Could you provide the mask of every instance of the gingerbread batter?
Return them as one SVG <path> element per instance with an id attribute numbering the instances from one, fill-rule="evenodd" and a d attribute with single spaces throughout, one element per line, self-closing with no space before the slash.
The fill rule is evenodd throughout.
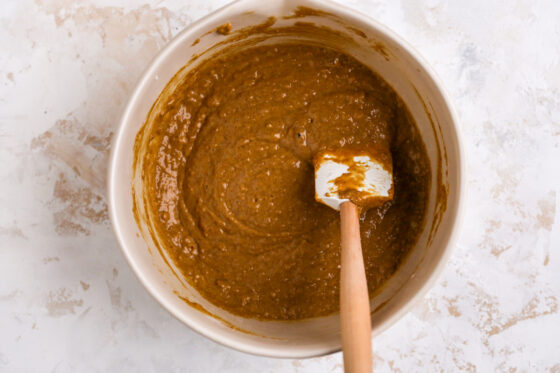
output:
<path id="1" fill-rule="evenodd" d="M 405 105 L 382 79 L 355 59 L 334 50 L 303 44 L 284 44 L 253 48 L 206 61 L 193 70 L 177 86 L 169 85 L 165 90 L 173 90 L 152 124 L 138 134 L 137 143 L 148 135 L 150 140 L 143 164 L 144 194 L 149 216 L 162 245 L 190 283 L 209 301 L 235 314 L 259 319 L 292 320 L 327 315 L 339 310 L 339 218 L 337 212 L 314 200 L 313 155 L 324 149 L 344 147 L 373 147 L 390 150 L 393 158 L 394 199 L 361 214 L 362 241 L 370 295 L 392 276 L 415 243 L 423 226 L 430 183 L 429 162 L 424 145 Z"/>

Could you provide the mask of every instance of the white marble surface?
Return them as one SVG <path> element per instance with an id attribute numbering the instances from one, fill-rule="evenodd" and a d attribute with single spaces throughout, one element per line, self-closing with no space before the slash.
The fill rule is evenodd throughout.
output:
<path id="1" fill-rule="evenodd" d="M 227 0 L 34 0 L 0 0 L 0 372 L 318 372 L 341 371 L 341 354 L 301 361 L 267 359 L 238 353 L 206 340 L 172 318 L 142 288 L 127 265 L 111 232 L 105 197 L 105 173 L 110 139 L 124 104 L 141 71 L 162 46 L 184 26 L 224 4 Z M 419 49 L 442 78 L 457 106 L 468 160 L 468 202 L 464 228 L 449 264 L 436 286 L 407 316 L 374 341 L 375 371 L 560 372 L 560 218 L 560 3 L 556 1 L 485 0 L 453 1 L 424 0 L 376 1 L 344 0 L 346 4 L 382 21 Z"/>

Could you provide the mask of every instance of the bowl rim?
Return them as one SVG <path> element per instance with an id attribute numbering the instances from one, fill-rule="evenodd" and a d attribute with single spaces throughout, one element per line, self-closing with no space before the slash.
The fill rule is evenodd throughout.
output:
<path id="1" fill-rule="evenodd" d="M 289 351 L 271 346 L 249 344 L 234 340 L 219 332 L 211 331 L 178 310 L 156 289 L 137 263 L 121 226 L 125 224 L 117 219 L 116 194 L 116 175 L 126 125 L 145 85 L 154 76 L 157 66 L 161 64 L 175 48 L 181 44 L 184 38 L 200 29 L 239 4 L 254 0 L 236 0 L 215 10 L 185 27 L 153 58 L 141 75 L 126 105 L 113 138 L 107 174 L 107 187 L 109 214 L 112 228 L 123 254 L 138 280 L 153 298 L 174 317 L 199 334 L 215 342 L 238 351 L 255 355 L 277 358 L 308 358 L 322 356 L 340 351 L 342 347 L 306 349 L 299 351 L 295 348 Z M 417 292 L 372 332 L 372 338 L 381 334 L 396 323 L 400 319 L 431 289 L 440 276 L 448 261 L 456 244 L 464 218 L 465 194 L 465 155 L 462 143 L 462 136 L 457 114 L 449 94 L 442 82 L 433 69 L 415 48 L 389 28 L 373 18 L 351 8 L 330 0 L 300 0 L 299 5 L 316 8 L 334 13 L 352 21 L 356 20 L 369 25 L 406 51 L 422 68 L 439 92 L 452 120 L 448 125 L 452 128 L 451 135 L 457 155 L 455 165 L 457 167 L 456 210 L 453 223 L 440 259 L 427 279 Z"/>

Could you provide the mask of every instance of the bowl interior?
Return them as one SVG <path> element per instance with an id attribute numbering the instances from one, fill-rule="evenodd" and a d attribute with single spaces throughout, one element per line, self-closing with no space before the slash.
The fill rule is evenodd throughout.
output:
<path id="1" fill-rule="evenodd" d="M 335 48 L 353 56 L 379 74 L 396 90 L 408 107 L 418 126 L 430 157 L 432 178 L 427 219 L 422 235 L 406 261 L 372 301 L 372 322 L 374 335 L 380 333 L 406 312 L 406 308 L 428 288 L 445 262 L 455 228 L 459 208 L 460 180 L 460 154 L 453 112 L 433 75 L 419 57 L 392 34 L 374 21 L 338 5 L 326 2 L 281 0 L 266 2 L 243 0 L 227 6 L 191 26 L 176 37 L 155 59 L 140 81 L 125 111 L 120 128 L 115 137 L 109 174 L 111 215 L 116 233 L 128 261 L 143 284 L 158 301 L 174 315 L 195 330 L 218 342 L 246 352 L 277 357 L 306 357 L 324 354 L 340 349 L 340 329 L 338 315 L 293 322 L 260 321 L 238 317 L 210 304 L 184 281 L 165 256 L 156 249 L 145 223 L 136 224 L 133 214 L 133 204 L 143 204 L 141 199 L 134 200 L 131 191 L 132 184 L 140 191 L 142 181 L 140 174 L 133 175 L 133 148 L 136 134 L 144 123 L 151 107 L 169 80 L 195 55 L 201 55 L 179 73 L 186 73 L 200 62 L 233 42 L 240 46 L 292 42 L 308 42 Z M 226 22 L 231 22 L 234 30 L 269 22 L 272 15 L 277 19 L 271 28 L 279 28 L 305 22 L 335 30 L 340 37 L 329 37 L 328 33 L 310 32 L 267 34 L 254 33 L 234 41 L 236 33 L 227 36 L 206 32 Z M 302 10 L 296 11 L 297 6 L 305 6 L 319 11 Z M 295 13 L 299 17 L 285 18 Z"/>

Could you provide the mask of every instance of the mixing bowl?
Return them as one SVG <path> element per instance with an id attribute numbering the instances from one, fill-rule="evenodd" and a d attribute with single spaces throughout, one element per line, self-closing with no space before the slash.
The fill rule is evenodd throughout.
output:
<path id="1" fill-rule="evenodd" d="M 165 254 L 156 249 L 148 227 L 141 219 L 135 220 L 132 206 L 141 207 L 142 199 L 133 196 L 131 189 L 141 190 L 142 180 L 140 173 L 133 173 L 135 137 L 145 121 L 151 107 L 170 79 L 179 71 L 184 74 L 206 58 L 235 43 L 244 46 L 297 41 L 322 45 L 340 50 L 354 57 L 382 76 L 396 91 L 407 105 L 417 124 L 430 158 L 432 177 L 426 222 L 422 233 L 407 259 L 382 289 L 371 300 L 373 336 L 378 335 L 401 318 L 432 285 L 449 257 L 459 226 L 464 175 L 458 125 L 451 103 L 437 77 L 415 50 L 385 27 L 368 17 L 338 4 L 322 0 L 240 0 L 224 7 L 189 26 L 178 35 L 156 56 L 139 81 L 127 105 L 114 138 L 108 178 L 109 185 L 110 215 L 117 238 L 130 265 L 140 281 L 158 302 L 172 314 L 195 331 L 221 344 L 249 353 L 274 357 L 302 358 L 330 353 L 340 349 L 340 329 L 338 315 L 297 321 L 262 321 L 236 316 L 209 303 L 181 278 Z M 318 30 L 329 30 L 330 38 L 325 32 L 275 33 L 270 30 L 297 25 L 312 25 Z M 233 33 L 225 35 L 212 30 L 228 22 L 233 26 Z M 253 30 L 249 32 L 236 32 L 236 30 Z"/>

